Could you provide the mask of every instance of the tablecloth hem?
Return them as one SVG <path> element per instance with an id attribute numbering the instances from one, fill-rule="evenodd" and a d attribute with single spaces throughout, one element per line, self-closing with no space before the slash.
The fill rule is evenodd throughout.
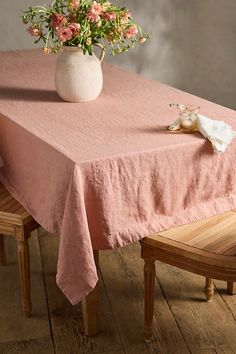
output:
<path id="1" fill-rule="evenodd" d="M 71 296 L 71 294 L 62 284 L 58 279 L 58 275 L 56 275 L 56 281 L 57 285 L 69 301 L 73 306 L 84 300 L 95 287 L 98 281 L 98 279 L 97 277 L 97 281 L 93 282 L 92 286 L 91 284 L 88 284 L 88 287 L 82 293 L 80 290 L 80 294 L 82 294 L 78 297 Z"/>
<path id="2" fill-rule="evenodd" d="M 188 224 L 212 217 L 213 216 L 218 215 L 231 210 L 236 209 L 236 197 L 235 195 L 224 198 L 219 198 L 213 201 L 206 203 L 202 203 L 194 207 L 189 210 L 187 209 L 174 216 L 159 215 L 153 216 L 151 220 L 145 221 L 144 223 L 134 224 L 134 226 L 130 225 L 125 231 L 121 232 L 117 231 L 116 236 L 112 238 L 114 241 L 104 247 L 100 247 L 99 250 L 103 250 L 114 249 L 122 247 L 127 245 L 133 242 L 136 242 L 147 236 L 172 228 L 183 225 Z"/>

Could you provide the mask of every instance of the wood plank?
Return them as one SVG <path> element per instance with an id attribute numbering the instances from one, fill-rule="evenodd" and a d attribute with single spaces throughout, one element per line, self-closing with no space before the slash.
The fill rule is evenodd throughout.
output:
<path id="1" fill-rule="evenodd" d="M 235 222 L 236 218 L 234 212 L 226 212 L 226 213 L 212 217 L 207 219 L 177 227 L 170 229 L 160 233 L 161 236 L 192 246 L 219 254 L 221 254 L 224 252 L 235 243 Z"/>
<path id="2" fill-rule="evenodd" d="M 215 283 L 216 288 L 220 295 L 223 299 L 225 303 L 231 312 L 235 320 L 236 320 L 236 295 L 232 295 L 228 294 L 227 289 L 227 283 L 224 281 L 218 280 L 214 280 L 214 285 Z M 235 286 L 236 284 L 234 284 L 234 288 Z"/>
<path id="3" fill-rule="evenodd" d="M 227 251 L 224 252 L 224 255 L 231 256 L 235 256 L 236 254 L 236 245 L 234 244 L 232 244 L 232 247 L 228 248 Z"/>
<path id="4" fill-rule="evenodd" d="M 216 353 L 223 354 L 235 354 L 235 351 L 232 351 L 228 346 L 224 346 L 224 345 L 216 349 Z"/>
<path id="5" fill-rule="evenodd" d="M 18 205 L 18 208 L 12 211 L 16 214 L 19 215 L 21 215 L 26 212 L 25 208 L 24 207 L 20 205 L 19 207 Z"/>
<path id="6" fill-rule="evenodd" d="M 176 349 L 177 347 L 180 354 L 190 353 L 179 330 L 174 318 L 171 313 L 160 288 L 156 282 L 155 294 L 156 298 L 154 313 L 154 338 L 150 345 L 146 347 L 143 334 L 144 317 L 143 302 L 143 262 L 140 257 L 140 249 L 139 242 L 125 247 L 116 251 L 106 251 L 100 252 L 100 267 L 102 275 L 112 307 L 120 333 L 121 339 L 127 354 L 161 353 L 165 354 L 177 353 Z"/>
<path id="7" fill-rule="evenodd" d="M 9 192 L 4 189 L 2 191 L 1 189 L 0 195 L 0 199 L 4 198 L 9 195 Z"/>
<path id="8" fill-rule="evenodd" d="M 206 348 L 208 349 L 195 350 L 190 353 L 192 354 L 215 354 L 216 352 L 216 350 L 211 348 Z"/>
<path id="9" fill-rule="evenodd" d="M 39 339 L 34 339 L 25 341 L 21 341 L 4 342 L 0 343 L 0 353 L 3 354 L 36 354 L 40 353 L 45 354 L 55 354 L 53 349 L 52 344 L 51 338 L 47 337 Z"/>
<path id="10" fill-rule="evenodd" d="M 4 211 L 4 205 L 5 205 L 14 198 L 12 196 L 8 194 L 9 195 L 7 195 L 4 197 L 0 199 L 0 211 Z"/>
<path id="11" fill-rule="evenodd" d="M 53 235 L 49 235 L 41 230 L 40 233 L 40 242 L 43 266 L 45 274 L 45 279 L 49 310 L 53 336 L 54 337 L 55 349 L 57 354 L 74 353 L 84 354 L 91 353 L 115 352 L 120 350 L 123 354 L 123 350 L 111 310 L 104 288 L 102 280 L 100 283 L 100 293 L 99 295 L 100 301 L 98 314 L 99 318 L 99 332 L 98 336 L 92 337 L 88 337 L 83 334 L 83 322 L 81 304 L 72 306 L 65 297 L 55 283 L 59 238 Z"/>
<path id="12" fill-rule="evenodd" d="M 168 265 L 158 262 L 156 270 L 159 283 L 160 283 L 171 310 L 175 318 L 191 352 L 194 352 L 208 349 L 223 350 L 228 347 L 229 353 L 236 353 L 236 324 L 232 314 L 221 297 L 218 292 L 214 295 L 212 303 L 207 303 L 204 298 L 204 278 L 200 276 L 189 273 Z"/>
<path id="13" fill-rule="evenodd" d="M 234 352 L 227 346 L 222 345 L 224 346 L 221 347 L 216 349 L 216 353 L 223 354 L 235 354 L 235 350 Z"/>
<path id="14" fill-rule="evenodd" d="M 221 237 L 215 238 L 213 234 L 212 238 L 204 248 L 207 251 L 213 252 L 219 254 L 228 254 L 228 250 L 234 246 L 236 245 L 235 235 L 235 231 L 234 229 L 231 233 L 230 230 L 226 233 L 228 234 L 221 235 Z"/>
<path id="15" fill-rule="evenodd" d="M 119 351 L 110 351 L 106 352 L 108 351 L 104 352 L 101 352 L 97 353 L 96 351 L 96 354 L 125 354 L 125 351 L 121 350 L 117 350 Z"/>
<path id="16" fill-rule="evenodd" d="M 5 211 L 11 213 L 12 213 L 12 207 L 13 209 L 15 205 L 20 206 L 20 204 L 12 197 L 13 198 L 1 207 L 1 211 Z"/>
<path id="17" fill-rule="evenodd" d="M 227 287 L 227 283 L 223 281 L 218 280 L 214 280 L 214 285 L 215 283 L 216 288 L 226 305 L 230 311 L 232 315 L 236 322 L 236 295 L 234 295 L 228 294 Z"/>
<path id="18" fill-rule="evenodd" d="M 4 236 L 0 234 L 0 266 L 4 266 L 6 263 L 5 247 L 4 244 Z"/>
<path id="19" fill-rule="evenodd" d="M 0 309 L 0 353 L 19 353 L 24 352 L 22 348 L 26 348 L 26 353 L 36 353 L 35 347 L 40 347 L 45 348 L 41 352 L 49 353 L 53 353 L 53 346 L 50 331 L 46 302 L 44 285 L 42 277 L 42 270 L 40 252 L 38 243 L 37 232 L 34 232 L 29 240 L 30 249 L 31 277 L 32 293 L 31 291 L 33 305 L 32 316 L 28 318 L 23 315 L 21 303 L 21 293 L 17 258 L 16 241 L 10 237 L 5 237 L 5 243 L 7 262 L 6 266 L 0 268 Z M 41 345 L 44 341 L 46 343 Z"/>
<path id="20" fill-rule="evenodd" d="M 21 217 L 16 214 L 14 214 L 6 212 L 0 212 L 1 224 L 1 225 L 4 224 L 23 225 L 23 222 Z M 31 218 L 32 220 L 32 217 Z"/>

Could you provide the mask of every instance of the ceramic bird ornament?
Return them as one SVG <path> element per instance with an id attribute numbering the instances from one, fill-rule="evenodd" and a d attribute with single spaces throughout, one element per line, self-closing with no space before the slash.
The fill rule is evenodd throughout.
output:
<path id="1" fill-rule="evenodd" d="M 169 128 L 170 131 L 181 132 L 187 133 L 191 133 L 199 131 L 198 122 L 198 112 L 200 108 L 198 105 L 198 107 L 192 106 L 186 106 L 182 104 L 170 104 L 170 107 L 176 106 L 179 111 L 179 117 Z"/>
<path id="2" fill-rule="evenodd" d="M 235 136 L 236 132 L 233 131 L 232 127 L 223 121 L 219 120 L 211 119 L 203 115 L 199 114 L 200 106 L 186 106 L 182 104 L 170 104 L 170 107 L 176 107 L 179 111 L 179 116 L 177 120 L 171 125 L 167 128 L 172 132 L 192 133 L 197 132 L 201 133 L 203 136 L 211 142 L 214 152 L 224 152 Z"/>

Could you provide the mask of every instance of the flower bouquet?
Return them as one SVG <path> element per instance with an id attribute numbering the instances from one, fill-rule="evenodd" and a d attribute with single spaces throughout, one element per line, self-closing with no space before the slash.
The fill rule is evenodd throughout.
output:
<path id="1" fill-rule="evenodd" d="M 134 47 L 137 42 L 144 43 L 150 35 L 143 33 L 142 29 L 134 20 L 129 10 L 124 7 L 120 8 L 106 0 L 99 0 L 95 1 L 89 0 L 54 0 L 50 6 L 39 6 L 31 7 L 25 11 L 22 18 L 24 23 L 28 25 L 27 31 L 31 36 L 36 37 L 35 44 L 42 40 L 44 43 L 44 52 L 47 54 L 52 51 L 57 53 L 62 46 L 78 47 L 82 49 L 84 53 L 89 53 L 91 56 L 93 52 L 93 45 L 100 44 L 106 49 L 109 44 L 111 47 L 111 51 L 113 55 L 125 52 Z"/>
<path id="2" fill-rule="evenodd" d="M 134 47 L 137 42 L 144 43 L 149 36 L 148 34 L 144 34 L 141 28 L 134 20 L 129 10 L 124 7 L 120 8 L 106 0 L 54 0 L 50 6 L 41 6 L 31 7 L 23 14 L 23 22 L 28 25 L 27 30 L 30 35 L 36 38 L 35 43 L 42 41 L 44 42 L 44 53 L 57 52 L 63 47 L 63 51 L 57 62 L 56 66 L 55 79 L 56 89 L 61 98 L 66 101 L 73 102 L 78 102 L 89 101 L 97 98 L 102 89 L 103 79 L 101 68 L 101 62 L 103 59 L 106 48 L 110 46 L 112 55 L 123 53 Z M 102 51 L 99 59 L 93 54 L 93 46 L 99 46 Z"/>

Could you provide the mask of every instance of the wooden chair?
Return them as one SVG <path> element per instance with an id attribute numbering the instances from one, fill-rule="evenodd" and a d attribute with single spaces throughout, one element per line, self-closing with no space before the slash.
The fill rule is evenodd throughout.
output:
<path id="1" fill-rule="evenodd" d="M 29 251 L 28 240 L 33 230 L 39 227 L 37 223 L 22 206 L 19 202 L 14 199 L 4 186 L 0 182 L 0 265 L 6 265 L 6 258 L 4 250 L 4 235 L 13 237 L 17 241 L 18 259 L 19 266 L 22 295 L 23 310 L 26 316 L 30 316 L 31 312 L 30 280 L 30 270 Z"/>
<path id="2" fill-rule="evenodd" d="M 216 216 L 200 221 L 167 230 L 144 238 L 141 242 L 141 256 L 144 260 L 144 288 L 145 318 L 144 335 L 147 342 L 151 341 L 152 331 L 154 296 L 155 268 L 155 261 L 158 260 L 177 267 L 206 277 L 206 283 L 205 292 L 207 301 L 210 302 L 214 291 L 214 285 L 212 279 L 227 280 L 229 294 L 233 294 L 233 287 L 236 280 L 236 211 L 231 211 L 220 215 Z"/>

